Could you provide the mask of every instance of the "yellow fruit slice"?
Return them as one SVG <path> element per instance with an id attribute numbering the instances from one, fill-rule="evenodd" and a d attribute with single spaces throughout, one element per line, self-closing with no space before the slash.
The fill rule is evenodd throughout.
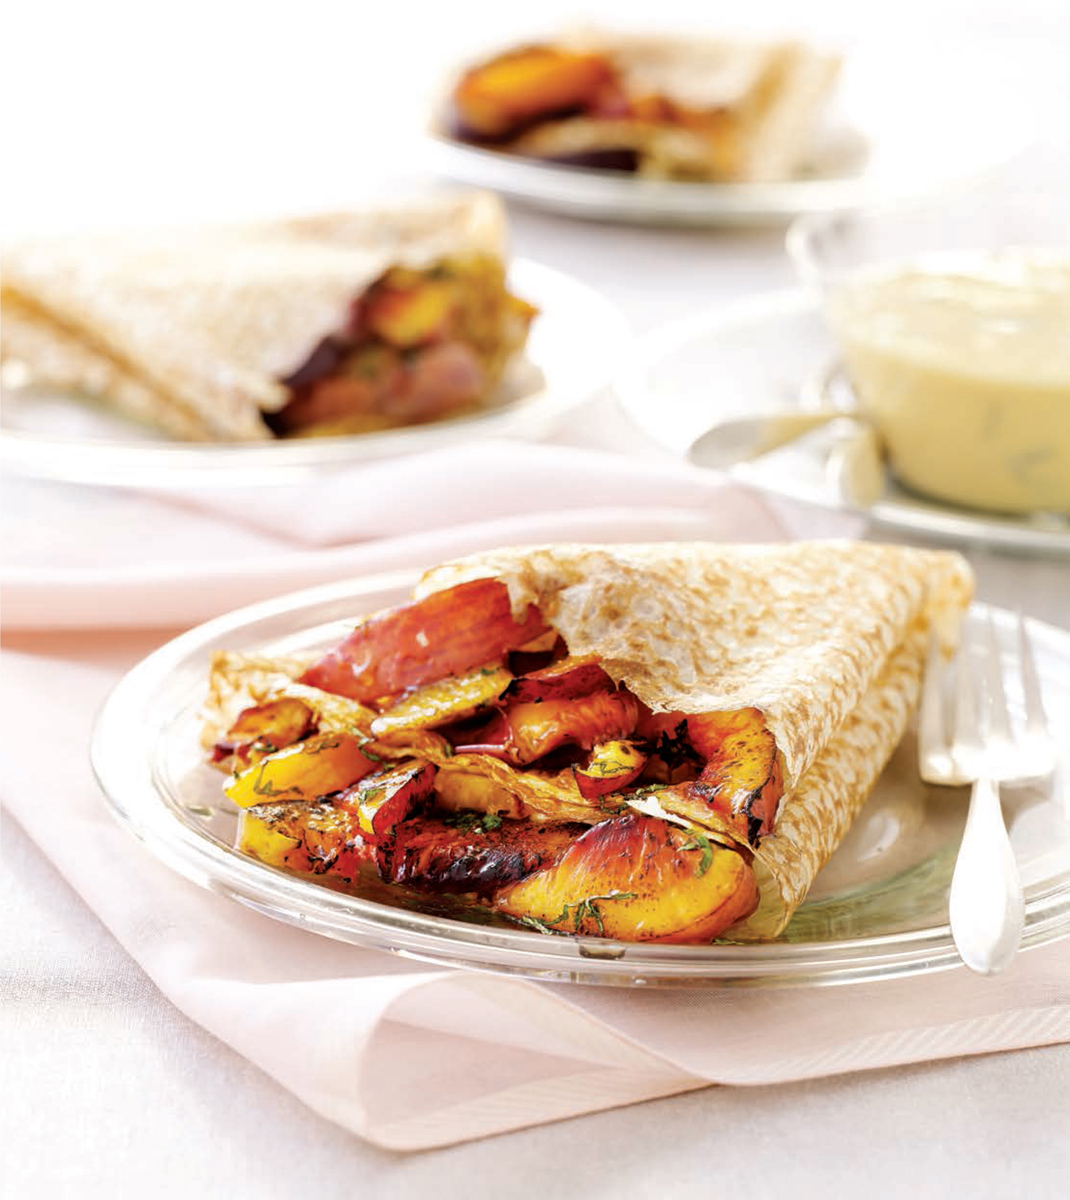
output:
<path id="1" fill-rule="evenodd" d="M 227 796 L 240 807 L 246 808 L 261 804 L 294 801 L 312 801 L 343 789 L 376 770 L 378 765 L 362 752 L 361 743 L 355 736 L 341 733 L 330 733 L 307 739 L 270 755 L 232 779 L 225 789 Z"/>
<path id="2" fill-rule="evenodd" d="M 595 825 L 575 840 L 555 863 L 497 895 L 495 906 L 533 928 L 634 941 L 707 942 L 753 911 L 759 900 L 754 873 L 741 853 L 710 842 L 702 833 L 681 828 L 657 817 L 631 812 Z"/>

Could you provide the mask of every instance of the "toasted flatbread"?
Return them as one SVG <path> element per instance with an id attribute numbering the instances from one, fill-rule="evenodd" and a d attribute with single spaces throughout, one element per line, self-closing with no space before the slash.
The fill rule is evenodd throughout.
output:
<path id="1" fill-rule="evenodd" d="M 811 135 L 840 71 L 840 56 L 791 40 L 761 41 L 730 38 L 680 37 L 589 33 L 576 36 L 569 44 L 608 54 L 620 71 L 628 93 L 640 96 L 658 94 L 695 113 L 722 113 L 725 119 L 721 146 L 683 130 L 636 125 L 636 135 L 642 139 L 647 158 L 646 175 L 718 177 L 737 182 L 764 182 L 788 179 L 796 173 L 811 149 Z"/>

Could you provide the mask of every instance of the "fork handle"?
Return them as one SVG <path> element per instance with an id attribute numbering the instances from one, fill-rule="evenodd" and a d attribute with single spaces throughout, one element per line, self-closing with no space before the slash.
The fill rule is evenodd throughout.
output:
<path id="1" fill-rule="evenodd" d="M 952 879 L 949 902 L 950 924 L 956 946 L 966 966 L 980 974 L 993 974 L 1005 968 L 1013 958 L 1020 940 L 1024 922 L 1024 902 L 1018 869 L 1003 819 L 997 783 L 982 777 L 973 784 L 966 824 Z"/>

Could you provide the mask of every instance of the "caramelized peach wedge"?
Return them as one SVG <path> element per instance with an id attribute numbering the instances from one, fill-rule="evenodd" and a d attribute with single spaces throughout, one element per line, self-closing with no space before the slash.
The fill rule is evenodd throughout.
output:
<path id="1" fill-rule="evenodd" d="M 537 309 L 507 291 L 503 264 L 489 255 L 474 254 L 443 260 L 421 270 L 393 266 L 351 301 L 346 322 L 321 340 L 303 363 L 281 380 L 290 397 L 280 411 L 265 416 L 272 431 L 280 437 L 355 433 L 440 420 L 474 408 L 484 401 L 509 358 L 522 346 Z"/>
<path id="2" fill-rule="evenodd" d="M 530 927 L 636 941 L 687 942 L 709 940 L 735 921 L 748 915 L 757 905 L 757 889 L 752 870 L 739 852 L 713 844 L 702 832 L 684 830 L 665 820 L 632 812 L 595 825 L 570 844 L 557 862 L 498 894 L 495 905 Z"/>
<path id="3" fill-rule="evenodd" d="M 704 942 L 721 936 L 758 906 L 752 853 L 774 826 L 782 788 L 780 757 L 761 710 L 656 713 L 609 674 L 595 655 L 573 656 L 535 605 L 514 606 L 503 583 L 477 578 L 369 618 L 300 675 L 305 697 L 328 693 L 358 701 L 373 713 L 364 730 L 315 729 L 314 702 L 282 697 L 242 712 L 213 752 L 218 764 L 235 769 L 226 794 L 242 810 L 238 848 L 276 867 L 353 883 L 361 869 L 374 872 L 383 884 L 421 894 L 453 893 L 537 932 L 639 941 Z"/>
<path id="4" fill-rule="evenodd" d="M 314 801 L 348 787 L 376 769 L 376 764 L 363 753 L 361 740 L 351 734 L 327 733 L 264 756 L 256 763 L 235 776 L 226 788 L 226 794 L 238 807 L 247 808 L 268 802 Z"/>
<path id="5" fill-rule="evenodd" d="M 329 875 L 344 880 L 355 880 L 362 864 L 371 860 L 373 851 L 361 835 L 355 814 L 344 808 L 322 801 L 263 804 L 242 810 L 238 823 L 237 848 L 269 865 L 304 874 Z"/>
<path id="6" fill-rule="evenodd" d="M 458 134 L 471 140 L 496 141 L 513 136 L 539 120 L 596 106 L 601 93 L 615 84 L 615 71 L 604 56 L 535 45 L 501 55 L 467 72 L 454 91 L 455 120 Z"/>

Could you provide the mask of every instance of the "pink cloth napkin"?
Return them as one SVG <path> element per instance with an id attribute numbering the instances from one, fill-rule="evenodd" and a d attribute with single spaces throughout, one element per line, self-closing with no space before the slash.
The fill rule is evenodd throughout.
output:
<path id="1" fill-rule="evenodd" d="M 0 576 L 4 628 L 158 627 L 193 623 L 244 604 L 330 580 L 397 568 L 425 566 L 441 559 L 499 545 L 550 540 L 772 539 L 789 536 L 791 527 L 755 494 L 725 486 L 709 472 L 673 462 L 645 463 L 616 454 L 573 447 L 486 441 L 474 445 L 350 468 L 315 481 L 264 488 L 140 494 L 4 480 L 2 527 L 4 553 Z M 844 533 L 842 518 L 827 532 Z"/>
<path id="2" fill-rule="evenodd" d="M 52 554 L 28 558 L 29 528 L 21 532 L 22 561 L 4 569 L 5 629 L 1 720 L 6 744 L 2 801 L 171 1001 L 328 1118 L 383 1146 L 406 1150 L 436 1146 L 708 1085 L 767 1083 L 902 1063 L 1070 1040 L 1070 970 L 1064 944 L 1023 954 L 1005 975 L 985 981 L 960 970 L 903 981 L 808 990 L 698 989 L 675 991 L 566 986 L 423 965 L 292 929 L 188 883 L 157 862 L 109 818 L 88 767 L 86 748 L 93 716 L 121 674 L 168 636 L 158 627 L 186 625 L 236 602 L 341 575 L 434 560 L 501 541 L 665 537 L 765 540 L 784 536 L 786 530 L 756 498 L 703 477 L 688 487 L 621 459 L 587 463 L 607 471 L 615 488 L 599 511 L 551 511 L 555 487 L 569 506 L 587 502 L 566 486 L 581 460 L 539 452 L 542 513 L 520 511 L 479 524 L 475 489 L 459 486 L 468 503 L 430 487 L 421 501 L 429 529 L 422 532 L 413 498 L 395 540 L 310 548 L 237 524 L 221 504 L 196 513 L 169 500 L 123 497 L 70 506 L 62 539 L 37 510 L 40 536 L 56 535 Z M 346 487 L 333 480 L 331 540 L 387 527 L 351 517 L 368 498 L 355 476 Z M 513 449 L 515 470 L 496 483 L 530 487 L 526 449 Z M 132 539 L 151 550 L 152 561 L 140 564 L 128 553 Z M 105 505 L 115 526 L 93 527 Z"/>

